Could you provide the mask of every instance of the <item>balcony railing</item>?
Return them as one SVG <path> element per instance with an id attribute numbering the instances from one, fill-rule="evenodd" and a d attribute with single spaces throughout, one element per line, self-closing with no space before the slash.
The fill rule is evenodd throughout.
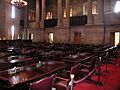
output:
<path id="1" fill-rule="evenodd" d="M 70 26 L 79 26 L 87 24 L 87 16 L 83 15 L 84 16 L 76 16 L 70 17 L 70 24 L 69 22 Z M 57 26 L 57 19 L 48 19 L 44 21 L 44 26 L 47 27 L 53 27 Z"/>
<path id="2" fill-rule="evenodd" d="M 87 16 L 83 15 L 85 16 L 76 16 L 70 17 L 70 26 L 79 26 L 87 24 Z"/>
<path id="3" fill-rule="evenodd" d="M 57 19 L 46 19 L 44 22 L 44 26 L 47 27 L 53 27 L 57 26 Z"/>

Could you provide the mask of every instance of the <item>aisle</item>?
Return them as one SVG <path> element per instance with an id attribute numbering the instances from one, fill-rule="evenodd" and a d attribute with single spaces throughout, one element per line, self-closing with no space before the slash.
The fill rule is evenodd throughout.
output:
<path id="1" fill-rule="evenodd" d="M 118 66 L 112 65 L 114 64 L 109 64 L 108 67 L 109 73 L 104 72 L 105 68 L 105 65 L 102 65 L 101 69 L 102 69 L 101 81 L 103 84 L 103 86 L 96 86 L 93 82 L 87 81 L 85 81 L 76 85 L 75 84 L 74 90 L 120 90 L 120 57 L 118 60 Z M 97 77 L 96 76 L 92 76 L 93 79 L 96 80 L 97 80 Z"/>

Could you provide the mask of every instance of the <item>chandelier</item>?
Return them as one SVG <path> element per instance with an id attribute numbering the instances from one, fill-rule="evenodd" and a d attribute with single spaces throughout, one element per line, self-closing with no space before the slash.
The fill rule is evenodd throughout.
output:
<path id="1" fill-rule="evenodd" d="M 11 0 L 11 4 L 12 4 L 18 7 L 23 7 L 27 5 L 27 1 L 23 0 Z"/>

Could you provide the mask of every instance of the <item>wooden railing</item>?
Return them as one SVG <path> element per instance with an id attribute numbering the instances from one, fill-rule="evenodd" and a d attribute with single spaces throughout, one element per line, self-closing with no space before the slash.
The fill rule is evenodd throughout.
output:
<path id="1" fill-rule="evenodd" d="M 44 21 L 44 26 L 47 27 L 52 27 L 57 26 L 57 19 L 48 19 Z"/>
<path id="2" fill-rule="evenodd" d="M 85 16 L 78 16 L 70 17 L 70 26 L 79 26 L 87 24 L 87 16 L 83 15 Z"/>
<path id="3" fill-rule="evenodd" d="M 69 21 L 70 26 L 79 26 L 87 24 L 87 16 L 83 15 L 84 16 L 76 16 L 70 17 L 70 23 Z M 49 27 L 53 27 L 57 26 L 57 19 L 48 19 L 44 21 L 44 25 L 46 28 Z"/>

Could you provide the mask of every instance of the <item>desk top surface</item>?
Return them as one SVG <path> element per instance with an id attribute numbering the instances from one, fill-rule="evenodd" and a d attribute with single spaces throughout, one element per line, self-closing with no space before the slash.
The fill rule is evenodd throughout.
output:
<path id="1" fill-rule="evenodd" d="M 5 80 L 3 81 L 7 81 L 12 85 L 18 84 L 33 80 L 39 78 L 41 78 L 43 76 L 57 72 L 57 71 L 65 68 L 67 66 L 63 63 L 65 62 L 55 61 L 48 61 L 44 62 L 41 66 L 38 67 L 36 64 L 32 64 L 28 66 L 23 67 L 23 70 L 19 72 L 13 73 L 15 74 L 10 74 L 10 70 L 2 71 L 0 74 L 0 79 Z"/>

